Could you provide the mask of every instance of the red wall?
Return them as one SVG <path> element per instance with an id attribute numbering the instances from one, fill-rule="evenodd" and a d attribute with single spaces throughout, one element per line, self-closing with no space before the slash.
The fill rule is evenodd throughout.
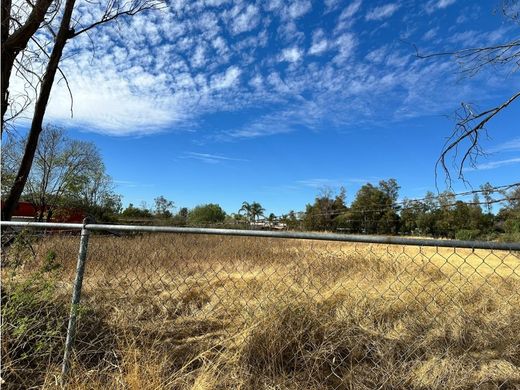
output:
<path id="1" fill-rule="evenodd" d="M 83 211 L 75 209 L 58 209 L 53 212 L 51 220 L 53 222 L 61 222 L 78 223 L 82 222 L 86 215 Z M 23 201 L 19 202 L 13 214 L 13 217 L 23 217 L 32 218 L 37 216 L 38 211 L 36 207 L 30 202 Z M 4 203 L 2 200 L 2 208 Z"/>

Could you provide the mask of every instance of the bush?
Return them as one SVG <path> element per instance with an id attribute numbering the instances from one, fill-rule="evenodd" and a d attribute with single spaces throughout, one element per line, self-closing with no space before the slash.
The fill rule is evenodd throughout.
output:
<path id="1" fill-rule="evenodd" d="M 2 308 L 2 344 L 3 378 L 9 384 L 26 384 L 29 376 L 37 383 L 39 374 L 45 373 L 47 364 L 58 364 L 63 354 L 64 337 L 66 333 L 66 323 L 68 315 L 67 305 L 65 299 L 57 301 L 55 284 L 48 278 L 44 272 L 39 272 L 24 281 L 8 281 L 3 283 L 1 290 Z"/>
<path id="2" fill-rule="evenodd" d="M 33 388 L 41 386 L 50 372 L 57 372 L 62 362 L 70 308 L 70 290 L 61 288 L 63 276 L 63 265 L 57 262 L 57 252 L 50 250 L 42 259 L 41 265 L 33 272 L 23 275 L 28 268 L 25 261 L 10 266 L 8 270 L 4 270 L 1 288 L 1 315 L 2 323 L 1 332 L 2 378 L 8 388 Z M 74 352 L 74 360 L 83 366 L 94 367 L 105 358 L 106 347 L 114 343 L 111 329 L 107 328 L 97 312 L 81 305 L 78 312 L 77 333 Z M 18 238 L 16 244 L 7 249 L 11 252 L 21 245 Z"/>
<path id="3" fill-rule="evenodd" d="M 457 240 L 461 240 L 470 241 L 478 239 L 481 235 L 481 231 L 477 229 L 461 229 L 456 232 L 455 237 Z"/>
<path id="4" fill-rule="evenodd" d="M 189 212 L 188 216 L 188 220 L 190 224 L 199 225 L 218 223 L 225 221 L 226 214 L 224 210 L 217 204 L 206 204 L 197 206 Z"/>

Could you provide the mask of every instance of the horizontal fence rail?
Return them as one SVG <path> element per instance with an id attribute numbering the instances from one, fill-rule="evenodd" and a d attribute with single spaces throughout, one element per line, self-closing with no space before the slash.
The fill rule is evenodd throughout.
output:
<path id="1" fill-rule="evenodd" d="M 185 227 L 96 224 L 85 221 L 81 224 L 0 221 L 2 236 L 2 382 L 8 388 L 105 388 L 146 388 L 180 390 L 211 388 L 334 390 L 347 389 L 401 389 L 418 390 L 465 389 L 520 389 L 520 243 L 469 241 L 385 236 Z"/>
<path id="2" fill-rule="evenodd" d="M 363 235 L 323 233 L 252 230 L 226 229 L 186 227 L 152 226 L 97 224 L 79 224 L 35 222 L 7 222 L 1 221 L 0 226 L 35 228 L 62 229 L 80 230 L 84 228 L 91 231 L 128 232 L 159 233 L 200 234 L 230 236 L 257 237 L 288 239 L 316 240 L 361 243 L 385 244 L 419 246 L 435 247 L 504 250 L 520 251 L 520 243 L 511 243 L 480 241 L 474 241 L 420 238 L 410 238 L 395 236 Z"/>

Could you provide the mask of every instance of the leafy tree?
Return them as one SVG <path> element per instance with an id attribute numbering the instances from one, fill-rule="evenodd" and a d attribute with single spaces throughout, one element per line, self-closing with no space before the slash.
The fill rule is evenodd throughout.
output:
<path id="1" fill-rule="evenodd" d="M 492 196 L 495 191 L 494 192 L 494 187 L 488 182 L 486 182 L 486 183 L 480 186 L 480 190 L 481 190 L 485 200 L 486 211 L 488 214 L 492 213 L 493 196 L 492 198 Z"/>
<path id="2" fill-rule="evenodd" d="M 344 188 L 341 188 L 339 194 L 334 195 L 330 189 L 323 189 L 319 195 L 315 199 L 313 204 L 307 204 L 305 214 L 303 220 L 304 227 L 308 230 L 335 230 L 337 226 L 336 220 L 341 214 L 346 212 L 347 208 L 345 204 L 346 196 L 346 192 Z"/>
<path id="3" fill-rule="evenodd" d="M 144 208 L 136 207 L 131 203 L 130 203 L 127 208 L 122 211 L 121 215 L 122 217 L 129 218 L 152 218 L 152 214 L 148 209 Z"/>
<path id="4" fill-rule="evenodd" d="M 39 211 L 37 218 L 41 221 L 45 218 L 45 212 L 49 218 L 55 210 L 61 206 L 81 208 L 86 211 L 92 211 L 100 207 L 108 207 L 110 202 L 115 207 L 117 195 L 112 192 L 112 179 L 107 175 L 99 152 L 93 143 L 69 139 L 62 128 L 47 126 L 42 133 L 36 152 L 35 159 L 27 181 L 27 185 L 23 195 L 34 204 Z M 18 139 L 13 135 L 9 135 L 10 141 L 2 148 L 6 155 L 3 160 L 7 163 L 2 168 L 3 180 L 13 180 L 14 176 L 9 170 L 18 165 L 22 157 L 25 139 Z M 8 187 L 13 183 L 8 183 Z"/>
<path id="5" fill-rule="evenodd" d="M 193 225 L 204 225 L 223 222 L 225 220 L 226 214 L 224 210 L 217 204 L 203 204 L 196 207 L 189 212 L 188 217 L 188 222 Z"/>
<path id="6" fill-rule="evenodd" d="M 288 214 L 286 214 L 282 215 L 280 219 L 282 223 L 286 224 L 289 229 L 299 229 L 301 224 L 301 220 L 297 214 L 294 210 L 290 210 Z"/>
<path id="7" fill-rule="evenodd" d="M 508 192 L 505 192 L 504 194 L 507 200 L 506 206 L 502 209 L 500 211 L 498 215 L 498 219 L 503 228 L 503 230 L 515 240 L 520 240 L 520 187 L 516 187 Z"/>
<path id="8" fill-rule="evenodd" d="M 9 220 L 25 188 L 36 153 L 38 144 L 43 128 L 43 123 L 51 92 L 57 73 L 64 74 L 59 66 L 66 44 L 75 37 L 87 33 L 95 27 L 122 17 L 134 15 L 138 13 L 158 6 L 161 2 L 154 0 L 140 0 L 99 2 L 95 1 L 89 2 L 89 7 L 95 7 L 102 11 L 100 19 L 84 26 L 76 22 L 74 15 L 77 0 L 39 0 L 22 2 L 6 0 L 1 4 L 1 114 L 1 133 L 3 137 L 7 121 L 18 116 L 29 107 L 33 108 L 31 122 L 22 157 L 2 210 L 2 220 Z M 20 104 L 16 94 L 10 94 L 11 77 L 14 73 L 30 84 Z M 5 116 L 10 106 L 12 111 L 9 118 Z M 35 96 L 30 96 L 29 91 L 35 90 Z M 39 68 L 39 64 L 45 64 L 42 72 Z M 34 98 L 34 107 L 29 104 Z"/>
<path id="9" fill-rule="evenodd" d="M 399 215 L 397 214 L 398 208 L 396 204 L 399 187 L 394 178 L 387 181 L 380 181 L 379 186 L 376 187 L 369 183 L 361 187 L 357 194 L 351 206 L 350 211 L 354 220 L 354 228 L 362 232 L 370 234 L 382 233 L 385 234 L 394 234 L 398 232 L 399 226 Z"/>
<path id="10" fill-rule="evenodd" d="M 155 215 L 161 218 L 171 218 L 173 214 L 172 215 L 172 211 L 174 207 L 174 202 L 167 199 L 163 196 L 162 195 L 154 199 L 155 205 Z"/>
<path id="11" fill-rule="evenodd" d="M 413 200 L 404 199 L 402 207 L 400 214 L 400 232 L 410 234 L 417 233 L 421 233 L 420 224 L 421 220 L 427 212 L 427 206 L 424 202 Z"/>
<path id="12" fill-rule="evenodd" d="M 188 222 L 188 218 L 189 212 L 188 208 L 184 207 L 182 207 L 177 214 L 173 215 L 171 223 L 174 225 L 179 226 L 186 226 Z"/>

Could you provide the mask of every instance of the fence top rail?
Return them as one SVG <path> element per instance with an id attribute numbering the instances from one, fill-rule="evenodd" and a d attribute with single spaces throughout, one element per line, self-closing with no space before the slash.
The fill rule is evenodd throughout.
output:
<path id="1" fill-rule="evenodd" d="M 84 228 L 90 231 L 135 232 L 165 233 L 198 234 L 236 236 L 315 240 L 362 243 L 439 247 L 479 249 L 520 251 L 520 242 L 504 243 L 485 241 L 472 241 L 422 238 L 410 238 L 395 236 L 363 235 L 328 233 L 277 231 L 253 230 L 226 229 L 208 228 L 184 227 L 156 226 L 117 225 L 109 224 L 87 224 L 65 223 L 28 222 L 22 221 L 0 221 L 0 226 L 21 227 L 43 229 L 80 229 Z"/>

